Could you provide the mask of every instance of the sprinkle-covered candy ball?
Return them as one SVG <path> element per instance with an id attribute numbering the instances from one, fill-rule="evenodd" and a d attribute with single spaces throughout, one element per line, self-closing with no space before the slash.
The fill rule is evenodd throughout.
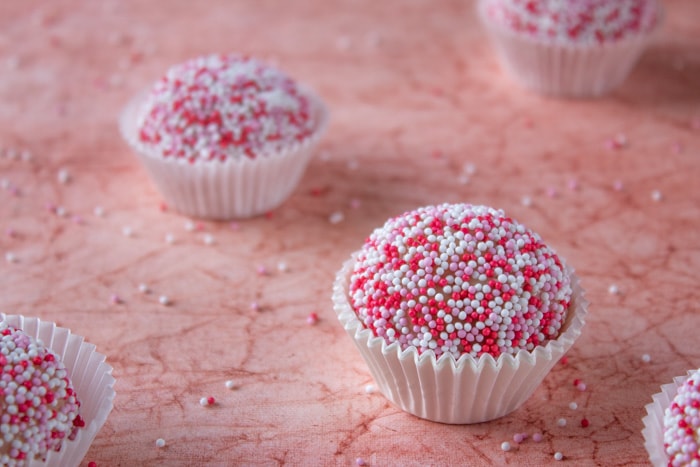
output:
<path id="1" fill-rule="evenodd" d="M 164 77 L 155 84 L 145 103 L 145 107 L 138 125 L 140 142 L 166 157 L 182 158 L 191 162 L 198 160 L 225 161 L 230 158 L 247 157 L 253 159 L 271 151 L 279 150 L 309 137 L 316 127 L 309 100 L 299 89 L 294 81 L 278 70 L 252 58 L 230 55 L 213 55 L 193 59 L 170 68 Z"/>
<path id="2" fill-rule="evenodd" d="M 631 35 L 650 31 L 658 20 L 658 6 L 656 0 L 491 0 L 488 7 L 488 13 L 493 19 L 516 32 L 528 35 L 538 39 L 552 40 L 562 43 L 595 44 L 616 41 Z"/>
<path id="3" fill-rule="evenodd" d="M 521 348 L 529 351 L 559 336 L 571 300 L 572 290 L 569 276 L 557 255 L 543 243 L 539 236 L 500 211 L 488 207 L 463 204 L 444 204 L 420 208 L 392 219 L 369 236 L 359 253 L 350 278 L 349 298 L 353 309 L 364 326 L 389 344 L 398 342 L 402 350 L 414 346 L 420 354 L 431 349 L 437 357 L 449 353 L 457 358 L 465 354 L 477 357 L 485 353 L 497 357 L 503 354 L 516 354 Z"/>
<path id="4" fill-rule="evenodd" d="M 666 410 L 664 416 L 664 446 L 669 459 L 668 466 L 700 466 L 700 371 L 696 370 L 692 372 L 688 379 L 678 388 L 678 392 L 671 404 Z"/>
<path id="5" fill-rule="evenodd" d="M 80 406 L 64 366 L 60 361 L 58 356 L 21 330 L 13 328 L 3 321 L 0 325 L 0 465 L 17 466 L 25 465 L 30 459 L 43 460 L 50 450 L 60 450 L 65 439 L 74 439 L 78 430 L 84 423 L 78 412 Z"/>

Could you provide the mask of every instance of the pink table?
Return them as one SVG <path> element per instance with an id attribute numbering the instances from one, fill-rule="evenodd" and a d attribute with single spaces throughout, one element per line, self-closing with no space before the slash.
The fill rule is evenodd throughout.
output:
<path id="1" fill-rule="evenodd" d="M 359 457 L 370 465 L 544 465 L 559 451 L 570 465 L 640 465 L 646 462 L 641 419 L 659 386 L 700 365 L 697 273 L 699 269 L 700 177 L 700 1 L 668 0 L 664 27 L 627 82 L 611 96 L 597 101 L 548 100 L 518 89 L 500 71 L 469 1 L 165 1 L 52 1 L 4 2 L 0 5 L 0 228 L 0 310 L 53 320 L 92 341 L 114 367 L 117 395 L 114 409 L 84 460 L 103 465 L 354 465 Z M 471 426 L 448 426 L 421 420 L 395 409 L 379 392 L 365 392 L 372 376 L 330 308 L 331 283 L 342 262 L 387 218 L 417 206 L 445 201 L 481 203 L 498 206 L 536 231 L 577 269 L 592 305 L 583 336 L 522 408 L 498 421 Z M 161 199 L 118 133 L 116 121 L 123 104 L 175 62 L 214 51 L 240 51 L 272 60 L 323 95 L 333 112 L 330 129 L 294 196 L 270 216 L 232 224 L 193 221 L 160 208 Z M 507 453 L 500 449 L 516 432 L 544 433 L 541 444 L 528 440 Z M 627 142 L 616 150 L 605 146 L 615 137 Z M 217 404 L 203 408 L 199 398 L 213 396 Z M 581 393 L 571 382 L 583 380 L 588 388 Z M 306 322 L 311 312 L 320 318 L 314 326 Z M 166 307 L 158 302 L 163 294 L 172 302 Z"/>

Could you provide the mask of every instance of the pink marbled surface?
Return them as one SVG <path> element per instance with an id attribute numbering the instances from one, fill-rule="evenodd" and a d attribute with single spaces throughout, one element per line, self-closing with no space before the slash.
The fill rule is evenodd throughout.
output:
<path id="1" fill-rule="evenodd" d="M 700 158 L 700 4 L 694 0 L 668 0 L 663 28 L 625 84 L 610 96 L 596 101 L 548 100 L 519 89 L 501 72 L 469 1 L 180 1 L 162 2 L 62 0 L 0 3 L 0 253 L 13 253 L 17 262 L 0 261 L 0 311 L 50 319 L 85 337 L 106 354 L 117 378 L 115 408 L 85 458 L 100 465 L 354 465 L 358 456 L 371 465 L 544 465 L 560 450 L 570 465 L 643 465 L 648 461 L 641 433 L 644 407 L 663 384 L 699 365 L 696 270 L 700 269 Z M 522 409 L 496 421 L 472 426 L 448 426 L 420 420 L 393 408 L 380 393 L 364 393 L 372 376 L 331 310 L 331 285 L 336 271 L 376 225 L 410 208 L 445 201 L 466 201 L 499 207 L 537 232 L 576 268 L 591 302 L 584 334 Z M 160 210 L 161 198 L 118 133 L 116 121 L 123 105 L 173 63 L 214 51 L 239 51 L 270 59 L 321 94 L 332 110 L 331 126 L 295 194 L 271 216 L 230 224 L 203 222 L 187 232 L 184 217 Z M 527 441 L 509 453 L 499 446 L 518 432 L 544 432 L 543 443 Z M 625 134 L 628 146 L 614 151 L 604 145 L 617 134 Z M 218 400 L 214 407 L 201 407 L 198 399 L 211 395 Z M 466 184 L 462 173 L 468 163 L 476 168 Z M 585 393 L 572 387 L 576 377 L 588 384 Z M 59 205 L 67 214 L 62 218 L 46 208 Z M 61 169 L 71 174 L 67 184 L 57 181 Z M 334 212 L 345 214 L 342 223 L 328 222 Z M 315 326 L 305 321 L 312 311 L 321 318 Z M 160 294 L 172 299 L 170 307 L 158 304 Z M 151 294 L 139 293 L 138 284 L 149 284 Z M 661 202 L 651 200 L 654 189 L 663 194 Z M 167 447 L 155 448 L 157 438 L 166 439 Z M 104 208 L 104 217 L 93 215 L 96 205 Z M 228 379 L 237 383 L 233 391 L 223 385 Z M 614 283 L 622 293 L 607 292 Z M 111 304 L 113 293 L 124 302 Z"/>

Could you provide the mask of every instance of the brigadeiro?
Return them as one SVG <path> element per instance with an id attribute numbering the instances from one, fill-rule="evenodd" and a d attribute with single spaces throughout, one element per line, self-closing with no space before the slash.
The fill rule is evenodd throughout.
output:
<path id="1" fill-rule="evenodd" d="M 347 333 L 352 337 L 383 394 L 400 408 L 419 417 L 446 423 L 475 423 L 491 420 L 512 412 L 526 401 L 553 366 L 567 352 L 582 330 L 587 304 L 573 270 L 536 234 L 501 211 L 489 207 L 464 204 L 443 204 L 419 208 L 391 219 L 373 232 L 337 275 L 333 293 L 334 308 Z"/>
<path id="2" fill-rule="evenodd" d="M 138 96 L 129 103 L 119 119 L 123 136 L 139 157 L 168 205 L 183 214 L 201 218 L 222 220 L 260 215 L 277 207 L 289 197 L 297 185 L 327 124 L 328 113 L 321 99 L 281 71 L 255 58 L 229 54 L 198 57 L 172 67 L 154 84 L 149 92 Z"/>

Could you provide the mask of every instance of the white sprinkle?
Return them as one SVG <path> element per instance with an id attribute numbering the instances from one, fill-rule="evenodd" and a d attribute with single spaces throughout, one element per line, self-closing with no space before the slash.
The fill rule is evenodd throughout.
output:
<path id="1" fill-rule="evenodd" d="M 132 228 L 128 226 L 124 226 L 122 229 L 122 234 L 127 237 L 131 237 L 133 236 L 133 232 Z"/>
<path id="2" fill-rule="evenodd" d="M 506 452 L 510 451 L 511 447 L 511 445 L 509 442 L 505 441 L 501 444 L 501 449 Z"/>
<path id="3" fill-rule="evenodd" d="M 234 389 L 235 387 L 235 382 L 232 380 L 227 380 L 225 383 L 225 387 L 228 389 Z"/>
<path id="4" fill-rule="evenodd" d="M 168 244 L 174 244 L 175 242 L 175 236 L 171 233 L 167 233 L 165 236 L 165 242 Z"/>
<path id="5" fill-rule="evenodd" d="M 474 175 L 476 172 L 476 168 L 475 164 L 471 163 L 465 163 L 462 169 L 465 174 L 470 175 Z"/>
<path id="6" fill-rule="evenodd" d="M 615 284 L 611 284 L 608 289 L 609 294 L 616 295 L 620 293 L 620 291 L 617 285 Z"/>
<path id="7" fill-rule="evenodd" d="M 663 200 L 663 194 L 658 190 L 653 190 L 651 194 L 652 201 L 659 202 Z"/>
<path id="8" fill-rule="evenodd" d="M 344 219 L 344 214 L 340 211 L 336 211 L 329 216 L 329 222 L 334 225 L 339 223 L 343 221 Z"/>
<path id="9" fill-rule="evenodd" d="M 19 58 L 15 56 L 13 56 L 7 58 L 6 63 L 7 67 L 12 70 L 16 70 L 19 66 L 20 62 Z"/>
<path id="10" fill-rule="evenodd" d="M 523 206 L 530 207 L 532 204 L 532 199 L 528 196 L 523 196 L 521 199 L 521 203 Z"/>
<path id="11" fill-rule="evenodd" d="M 189 221 L 184 224 L 184 229 L 189 232 L 194 231 L 195 227 L 195 225 L 193 222 Z"/>
<path id="12" fill-rule="evenodd" d="M 647 363 L 651 362 L 651 356 L 648 354 L 644 354 L 641 356 L 641 360 L 645 363 Z"/>
<path id="13" fill-rule="evenodd" d="M 64 207 L 60 206 L 57 206 L 54 211 L 56 215 L 60 217 L 64 217 L 67 215 L 67 211 Z"/>
<path id="14" fill-rule="evenodd" d="M 11 185 L 9 180 L 2 178 L 4 179 L 0 179 L 0 188 L 5 189 L 11 188 L 10 187 Z"/>
<path id="15" fill-rule="evenodd" d="M 214 237 L 210 234 L 205 234 L 202 239 L 205 245 L 212 245 L 216 242 L 215 241 Z"/>
<path id="16" fill-rule="evenodd" d="M 57 175 L 57 180 L 62 184 L 66 184 L 70 181 L 71 177 L 70 174 L 67 169 L 60 169 Z"/>
<path id="17" fill-rule="evenodd" d="M 284 272 L 288 271 L 288 267 L 286 263 L 284 262 L 279 262 L 277 266 L 278 271 L 283 272 Z"/>
<path id="18" fill-rule="evenodd" d="M 562 427 L 566 426 L 567 422 L 565 418 L 560 418 L 559 420 L 558 418 L 557 425 L 561 427 Z"/>
<path id="19" fill-rule="evenodd" d="M 138 288 L 140 292 L 145 294 L 146 293 L 150 292 L 150 290 L 148 286 L 144 283 L 140 283 L 142 284 L 139 284 Z"/>
<path id="20" fill-rule="evenodd" d="M 164 295 L 163 295 L 159 297 L 159 303 L 162 305 L 167 306 L 171 303 L 168 297 Z"/>
<path id="21" fill-rule="evenodd" d="M 337 49 L 343 51 L 345 51 L 349 49 L 351 45 L 351 39 L 347 36 L 340 36 L 336 38 L 335 44 Z"/>
<path id="22" fill-rule="evenodd" d="M 375 388 L 374 385 L 370 384 L 367 384 L 364 389 L 365 393 L 368 394 L 372 394 L 375 392 Z"/>
<path id="23" fill-rule="evenodd" d="M 22 151 L 21 156 L 22 160 L 26 162 L 31 161 L 33 158 L 32 152 L 26 149 Z"/>
<path id="24" fill-rule="evenodd" d="M 563 454 L 560 452 L 556 452 L 554 455 L 554 459 L 557 461 L 561 461 L 563 458 Z"/>
<path id="25" fill-rule="evenodd" d="M 461 174 L 458 178 L 458 183 L 463 184 L 461 185 L 466 185 L 469 183 L 470 179 L 470 177 L 469 176 L 465 174 Z"/>
<path id="26" fill-rule="evenodd" d="M 163 448 L 166 444 L 165 440 L 161 438 L 158 438 L 155 443 L 156 447 L 161 448 Z"/>
<path id="27" fill-rule="evenodd" d="M 569 408 L 572 410 L 577 410 L 578 406 L 576 402 L 572 402 L 569 404 Z"/>
<path id="28" fill-rule="evenodd" d="M 207 406 L 209 405 L 208 401 L 206 397 L 202 397 L 199 402 L 201 406 Z"/>
<path id="29" fill-rule="evenodd" d="M 8 263 L 15 263 L 17 262 L 17 258 L 15 254 L 11 252 L 8 252 L 5 254 L 5 258 Z"/>
<path id="30" fill-rule="evenodd" d="M 94 215 L 98 217 L 103 217 L 104 215 L 104 211 L 103 207 L 99 206 L 96 206 L 93 210 Z"/>

